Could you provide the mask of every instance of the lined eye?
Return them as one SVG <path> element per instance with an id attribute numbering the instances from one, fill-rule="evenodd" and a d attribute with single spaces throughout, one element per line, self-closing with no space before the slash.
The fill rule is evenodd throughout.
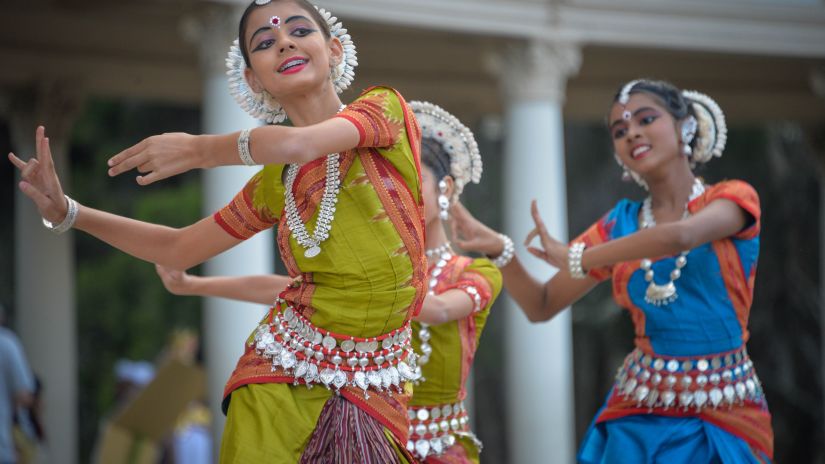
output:
<path id="1" fill-rule="evenodd" d="M 303 37 L 310 34 L 311 33 L 315 31 L 312 29 L 307 28 L 303 27 L 299 27 L 301 28 L 296 28 L 293 32 L 292 30 L 292 35 L 299 37 Z"/>
<path id="2" fill-rule="evenodd" d="M 625 128 L 617 128 L 613 133 L 613 138 L 616 139 L 623 137 L 627 132 L 627 129 Z"/>
<path id="3" fill-rule="evenodd" d="M 255 51 L 267 49 L 274 45 L 275 41 L 274 39 L 268 39 L 260 42 L 253 50 L 253 52 Z"/>
<path id="4" fill-rule="evenodd" d="M 648 125 L 655 121 L 658 117 L 654 115 L 650 115 L 645 117 L 640 120 L 641 125 Z"/>

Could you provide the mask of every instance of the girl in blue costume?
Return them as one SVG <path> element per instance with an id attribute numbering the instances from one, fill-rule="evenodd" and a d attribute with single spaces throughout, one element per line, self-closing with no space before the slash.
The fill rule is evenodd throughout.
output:
<path id="1" fill-rule="evenodd" d="M 536 227 L 527 237 L 526 244 L 538 236 L 542 245 L 527 250 L 561 270 L 545 283 L 532 278 L 517 258 L 502 270 L 505 286 L 532 322 L 549 320 L 609 277 L 612 281 L 615 301 L 630 312 L 635 328 L 635 349 L 627 356 L 604 405 L 589 428 L 577 457 L 581 463 L 769 463 L 773 456 L 773 433 L 763 391 L 745 346 L 749 336 L 747 328 L 759 249 L 760 211 L 758 195 L 750 185 L 736 179 L 708 186 L 695 176 L 692 168 L 722 154 L 726 139 L 724 115 L 712 99 L 696 92 L 681 91 L 665 81 L 635 80 L 623 86 L 614 99 L 608 121 L 616 158 L 624 172 L 650 192 L 644 202 L 622 200 L 568 246 L 550 237 L 533 201 L 532 212 Z M 497 256 L 504 246 L 496 233 L 479 222 L 457 204 L 455 214 L 458 246 Z"/>

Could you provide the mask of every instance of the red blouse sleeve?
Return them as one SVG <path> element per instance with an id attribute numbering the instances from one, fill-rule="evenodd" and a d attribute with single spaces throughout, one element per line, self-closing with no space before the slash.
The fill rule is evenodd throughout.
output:
<path id="1" fill-rule="evenodd" d="M 744 181 L 736 180 L 721 182 L 709 188 L 704 195 L 696 199 L 691 205 L 691 212 L 696 212 L 707 206 L 712 202 L 719 199 L 726 199 L 735 203 L 741 208 L 750 216 L 750 220 L 745 227 L 733 236 L 733 238 L 746 240 L 751 239 L 759 235 L 761 227 L 761 212 L 759 196 L 753 187 Z"/>
<path id="2" fill-rule="evenodd" d="M 259 200 L 266 189 L 264 185 L 267 177 L 264 169 L 250 179 L 241 191 L 234 197 L 232 201 L 213 215 L 215 222 L 229 234 L 238 239 L 245 240 L 262 231 L 274 226 L 278 223 L 278 217 L 272 213 L 266 201 Z"/>
<path id="3" fill-rule="evenodd" d="M 347 120 L 354 124 L 359 133 L 358 148 L 373 147 L 388 147 L 397 143 L 403 135 L 405 130 L 404 111 L 406 104 L 397 92 L 387 87 L 373 87 L 365 92 L 336 116 Z"/>

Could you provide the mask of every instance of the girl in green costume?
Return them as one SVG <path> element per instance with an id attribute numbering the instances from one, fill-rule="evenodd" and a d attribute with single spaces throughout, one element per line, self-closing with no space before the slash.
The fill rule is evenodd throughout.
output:
<path id="1" fill-rule="evenodd" d="M 423 382 L 417 383 L 408 411 L 410 422 L 410 437 L 406 448 L 426 463 L 460 463 L 479 462 L 480 443 L 470 430 L 466 411 L 462 402 L 466 396 L 465 385 L 479 340 L 491 307 L 501 288 L 501 274 L 487 258 L 473 259 L 458 255 L 451 249 L 443 223 L 451 206 L 468 182 L 479 182 L 481 173 L 481 159 L 472 133 L 452 115 L 430 103 L 414 101 L 410 103 L 422 130 L 422 172 L 428 267 L 428 293 L 420 313 L 412 323 L 412 344 L 417 354 Z M 285 276 L 199 277 L 158 266 L 158 272 L 168 290 L 175 294 L 218 296 L 270 305 L 277 290 L 292 285 L 292 280 Z M 498 265 L 506 264 L 507 255 L 496 259 Z"/>
<path id="2" fill-rule="evenodd" d="M 221 462 L 336 462 L 385 463 L 414 461 L 406 446 L 410 430 L 406 409 L 417 374 L 408 320 L 418 311 L 426 291 L 426 266 L 420 164 L 420 130 L 410 108 L 396 90 L 385 87 L 370 88 L 344 108 L 337 94 L 351 83 L 357 62 L 351 38 L 337 20 L 303 0 L 255 0 L 242 15 L 238 39 L 229 56 L 231 91 L 245 110 L 271 124 L 289 117 L 292 127 L 269 125 L 226 135 L 165 134 L 149 138 L 109 159 L 110 176 L 137 169 L 142 186 L 193 169 L 242 164 L 266 165 L 224 209 L 188 227 L 175 229 L 112 215 L 80 204 L 63 195 L 42 126 L 36 133 L 37 156 L 25 161 L 12 154 L 8 158 L 21 172 L 20 190 L 34 201 L 48 228 L 58 233 L 75 227 L 141 259 L 176 269 L 188 269 L 236 245 L 260 231 L 279 224 L 278 244 L 292 281 L 251 338 L 225 390 L 224 405 L 228 417 L 221 447 Z"/>

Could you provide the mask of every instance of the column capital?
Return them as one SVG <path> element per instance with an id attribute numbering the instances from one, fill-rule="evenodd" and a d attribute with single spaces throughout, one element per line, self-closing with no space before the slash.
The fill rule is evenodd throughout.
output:
<path id="1" fill-rule="evenodd" d="M 72 128 L 87 96 L 83 81 L 79 79 L 58 78 L 41 80 L 29 85 L 9 89 L 8 98 L 4 98 L 0 110 L 7 115 L 10 125 L 10 132 L 12 145 L 18 156 L 26 158 L 34 155 L 35 130 L 37 126 L 43 125 L 50 140 L 50 146 L 55 160 L 66 157 Z M 62 180 L 67 184 L 68 163 L 55 163 Z"/>
<path id="2" fill-rule="evenodd" d="M 0 110 L 7 115 L 12 124 L 14 133 L 18 128 L 25 135 L 24 139 L 34 141 L 34 131 L 37 125 L 45 126 L 52 142 L 68 138 L 76 117 L 81 108 L 86 96 L 85 88 L 81 79 L 61 78 L 39 80 L 31 84 L 11 89 L 3 100 Z M 14 139 L 19 134 L 13 134 Z"/>
<path id="3" fill-rule="evenodd" d="M 567 78 L 578 73 L 581 63 L 581 52 L 579 46 L 569 42 L 542 40 L 533 40 L 526 43 L 509 47 L 505 50 L 489 57 L 488 68 L 499 78 L 505 99 L 519 101 L 550 100 L 560 104 L 564 103 Z"/>
<path id="4" fill-rule="evenodd" d="M 181 22 L 181 32 L 185 40 L 195 45 L 198 51 L 202 70 L 209 75 L 217 73 L 222 74 L 226 72 L 226 66 L 225 61 L 231 44 L 238 36 L 238 25 L 244 8 L 240 6 L 210 4 L 199 9 L 197 13 L 185 17 Z"/>

